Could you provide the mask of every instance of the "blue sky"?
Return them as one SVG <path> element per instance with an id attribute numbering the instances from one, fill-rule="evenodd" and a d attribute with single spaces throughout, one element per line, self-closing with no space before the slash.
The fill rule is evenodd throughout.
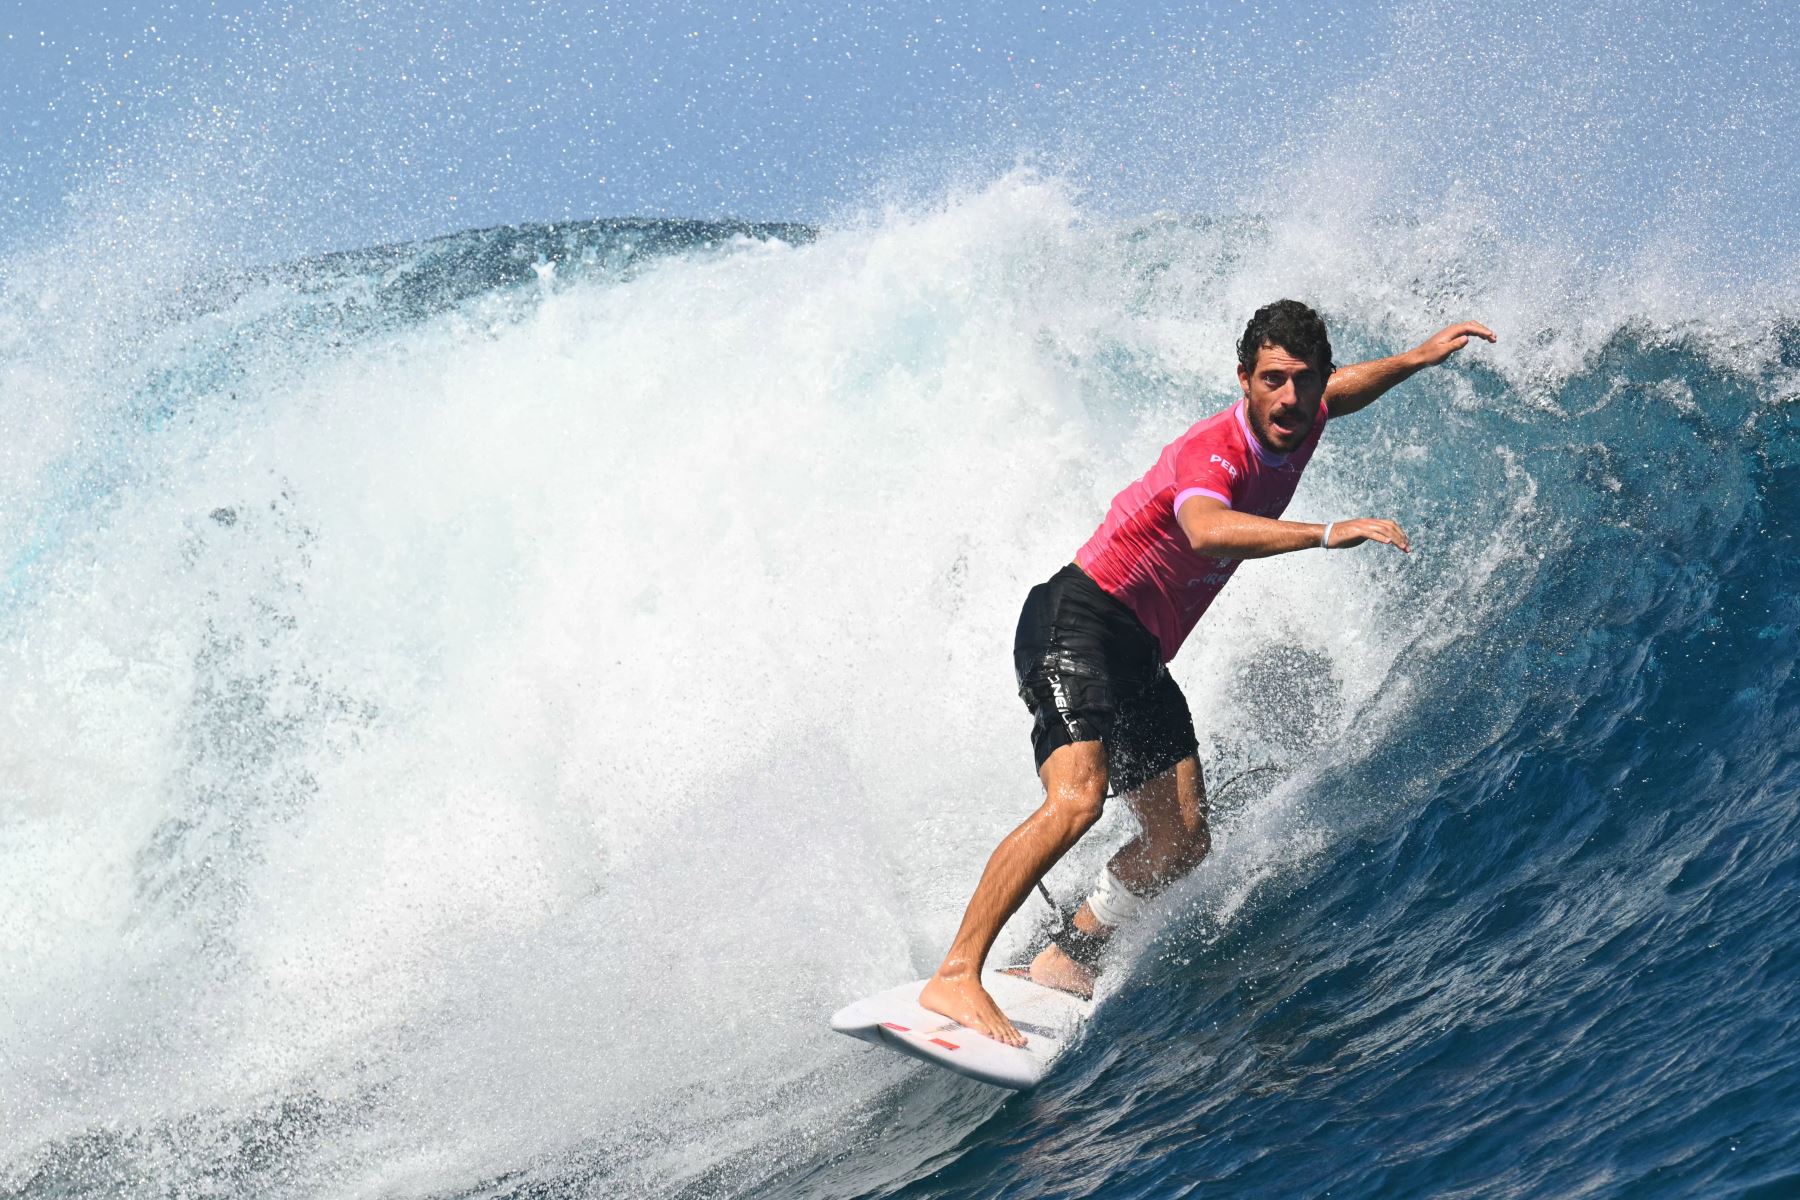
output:
<path id="1" fill-rule="evenodd" d="M 1502 4 L 1471 10 L 1274 0 L 1193 4 L 1051 3 L 878 4 L 743 0 L 739 3 L 332 0 L 309 4 L 27 0 L 0 30 L 0 247 L 21 243 L 67 214 L 157 191 L 206 210 L 219 235 L 259 258 L 521 220 L 635 214 L 818 220 L 893 192 L 914 196 L 991 176 L 1022 158 L 1070 179 L 1099 211 L 1206 211 L 1243 204 L 1296 156 L 1353 144 L 1372 166 L 1406 163 L 1396 205 L 1416 202 L 1448 183 L 1490 194 L 1521 217 L 1627 229 L 1677 201 L 1790 234 L 1796 187 L 1796 29 L 1792 3 Z"/>
<path id="2" fill-rule="evenodd" d="M 29 1 L 23 22 L 6 30 L 0 101 L 8 127 L 3 172 L 9 227 L 37 220 L 68 185 L 120 164 L 143 171 L 220 154 L 247 174 L 313 182 L 317 203 L 345 214 L 334 226 L 404 235 L 449 225 L 629 213 L 816 219 L 888 182 L 930 187 L 945 178 L 1004 166 L 1023 152 L 1064 160 L 1115 134 L 1154 140 L 1159 115 L 1280 104 L 1316 73 L 1337 80 L 1354 71 L 1378 22 L 1364 11 L 1324 5 L 1277 14 L 1239 3 L 1152 8 L 1118 4 L 865 5 L 788 3 L 460 4 L 391 3 L 296 5 L 110 3 L 92 8 Z M 1253 70 L 1233 69 L 1279 17 L 1281 45 Z M 1088 119 L 1102 111 L 1118 119 L 1110 130 Z"/>

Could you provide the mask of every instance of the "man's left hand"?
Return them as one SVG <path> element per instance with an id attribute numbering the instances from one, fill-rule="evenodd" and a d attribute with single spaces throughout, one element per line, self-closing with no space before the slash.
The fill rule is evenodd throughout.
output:
<path id="1" fill-rule="evenodd" d="M 1470 337 L 1479 337 L 1492 343 L 1497 341 L 1497 334 L 1478 322 L 1466 321 L 1451 325 L 1435 334 L 1417 347 L 1414 353 L 1423 366 L 1434 366 L 1442 363 L 1452 354 L 1466 345 Z"/>

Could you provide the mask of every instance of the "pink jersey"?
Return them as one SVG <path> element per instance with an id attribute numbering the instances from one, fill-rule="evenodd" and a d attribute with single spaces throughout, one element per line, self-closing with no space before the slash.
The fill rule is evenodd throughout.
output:
<path id="1" fill-rule="evenodd" d="M 1125 603 L 1159 642 L 1164 660 L 1172 660 L 1182 642 L 1242 561 L 1197 555 L 1189 546 L 1175 516 L 1181 505 L 1195 496 L 1212 497 L 1241 512 L 1272 518 L 1282 515 L 1319 440 L 1328 416 L 1322 402 L 1317 422 L 1299 447 L 1284 456 L 1269 451 L 1254 437 L 1242 402 L 1199 422 L 1166 447 L 1148 473 L 1116 495 L 1102 524 L 1076 555 L 1076 562 L 1101 588 Z"/>

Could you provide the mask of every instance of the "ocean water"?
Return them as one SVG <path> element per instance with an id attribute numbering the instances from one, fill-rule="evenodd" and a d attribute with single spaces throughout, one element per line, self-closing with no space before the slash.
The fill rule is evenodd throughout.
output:
<path id="1" fill-rule="evenodd" d="M 0 297 L 0 1182 L 5 1196 L 560 1197 L 1786 1196 L 1800 1193 L 1800 308 L 1775 291 L 1687 289 L 1649 269 L 1601 273 L 1482 225 L 1479 212 L 1342 229 L 1299 212 L 1229 219 L 1102 214 L 1051 177 L 1021 171 L 924 202 L 820 227 L 621 221 L 493 229 L 261 269 L 133 270 L 81 238 L 9 258 Z M 1011 680 L 1010 634 L 1026 589 L 1058 568 L 1169 437 L 1232 400 L 1232 340 L 1256 304 L 1290 293 L 1325 312 L 1342 362 L 1404 348 L 1451 319 L 1478 317 L 1502 333 L 1330 429 L 1290 515 L 1398 518 L 1418 550 L 1294 555 L 1245 567 L 1176 662 L 1214 783 L 1262 766 L 1216 797 L 1214 856 L 1133 931 L 1086 1038 L 1039 1091 L 1013 1097 L 832 1035 L 832 1009 L 933 967 L 991 845 L 1036 803 L 1026 717 Z M 1130 826 L 1116 812 L 1049 879 L 1072 896 Z M 1017 954 L 1040 911 L 1027 907 L 1000 947 Z"/>

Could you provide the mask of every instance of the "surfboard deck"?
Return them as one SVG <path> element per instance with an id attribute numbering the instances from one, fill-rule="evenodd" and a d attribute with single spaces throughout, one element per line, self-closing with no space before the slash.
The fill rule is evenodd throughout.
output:
<path id="1" fill-rule="evenodd" d="M 983 986 L 1027 1039 L 1026 1047 L 1009 1047 L 919 1006 L 917 1000 L 926 980 L 910 982 L 855 1002 L 832 1015 L 832 1029 L 991 1085 L 1018 1090 L 1034 1087 L 1045 1077 L 1056 1058 L 1074 1041 L 1092 1011 L 1093 1002 L 998 970 L 987 970 L 982 975 Z"/>

